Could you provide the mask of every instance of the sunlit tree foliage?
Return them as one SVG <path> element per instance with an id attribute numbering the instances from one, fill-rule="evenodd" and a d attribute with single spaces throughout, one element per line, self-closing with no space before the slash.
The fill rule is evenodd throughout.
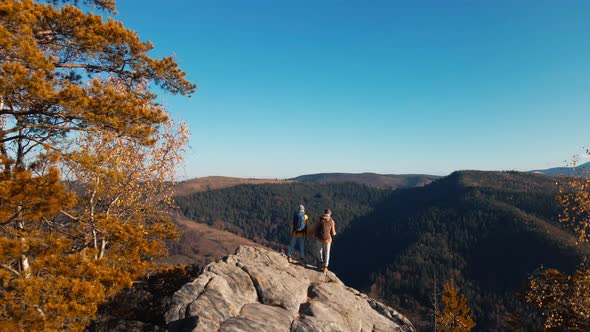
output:
<path id="1" fill-rule="evenodd" d="M 530 279 L 529 287 L 526 297 L 527 302 L 538 308 L 543 319 L 546 328 L 558 328 L 570 331 L 590 331 L 590 269 L 588 265 L 588 257 L 584 257 L 580 263 L 578 268 L 574 273 L 570 274 L 554 269 L 538 270 Z M 562 212 L 560 216 L 560 222 L 564 224 L 574 232 L 578 240 L 577 245 L 586 246 L 590 243 L 590 177 L 582 170 L 572 177 L 567 186 L 561 189 L 557 197 L 562 207 Z M 575 167 L 577 162 L 573 162 Z M 586 154 L 590 153 L 587 149 Z"/>
<path id="2" fill-rule="evenodd" d="M 441 301 L 442 309 L 438 315 L 436 324 L 439 331 L 452 332 L 468 332 L 472 330 L 475 324 L 470 314 L 470 309 L 467 305 L 467 302 L 463 294 L 459 295 L 459 290 L 455 285 L 453 279 L 450 279 L 443 287 L 443 291 L 441 295 Z"/>
<path id="3" fill-rule="evenodd" d="M 152 90 L 155 86 L 174 94 L 191 94 L 196 86 L 184 79 L 184 74 L 171 57 L 156 59 L 146 54 L 154 47 L 148 42 L 142 42 L 136 34 L 111 17 L 115 14 L 115 2 L 110 0 L 60 1 L 4 0 L 0 5 L 0 330 L 82 330 L 93 317 L 98 304 L 130 283 L 149 269 L 153 258 L 165 252 L 161 241 L 174 235 L 173 227 L 165 212 L 171 196 L 170 181 L 187 139 L 185 126 L 174 124 Z M 99 16 L 88 9 L 102 10 Z"/>

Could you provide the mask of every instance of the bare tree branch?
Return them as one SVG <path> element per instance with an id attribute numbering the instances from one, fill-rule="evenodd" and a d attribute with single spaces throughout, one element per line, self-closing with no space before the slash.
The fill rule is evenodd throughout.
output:
<path id="1" fill-rule="evenodd" d="M 63 210 L 60 210 L 60 214 L 61 213 L 67 217 L 75 221 L 79 221 L 79 218 L 74 216 L 73 216 L 67 212 Z"/>
<path id="2" fill-rule="evenodd" d="M 8 265 L 4 264 L 0 264 L 0 267 L 2 267 L 7 270 L 14 274 L 15 276 L 20 277 L 21 275 L 20 273 Z"/>

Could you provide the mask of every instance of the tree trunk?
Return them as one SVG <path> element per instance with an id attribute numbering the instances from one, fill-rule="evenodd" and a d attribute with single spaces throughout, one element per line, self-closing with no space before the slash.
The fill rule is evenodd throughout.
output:
<path id="1" fill-rule="evenodd" d="M 4 138 L 4 128 L 6 124 L 5 125 L 6 118 L 5 120 L 5 115 L 1 114 L 0 115 L 0 141 Z M 0 144 L 0 156 L 5 157 L 3 158 L 8 158 L 8 156 L 7 151 L 5 147 L 5 143 L 2 141 Z M 3 96 L 0 95 L 0 110 L 4 109 L 4 101 Z M 4 172 L 6 173 L 10 172 L 10 167 L 7 162 L 6 164 L 2 165 L 4 166 Z"/>
<path id="2" fill-rule="evenodd" d="M 30 276 L 30 264 L 27 254 L 22 254 L 20 260 L 20 265 L 22 273 L 24 276 L 26 278 Z M 22 231 L 24 231 L 24 224 L 22 220 L 18 220 L 17 223 L 17 228 Z M 23 244 L 23 246 L 26 246 L 26 241 L 25 237 L 21 237 L 21 239 L 20 239 Z M 21 208 L 19 205 L 19 213 L 20 215 L 20 210 Z"/>

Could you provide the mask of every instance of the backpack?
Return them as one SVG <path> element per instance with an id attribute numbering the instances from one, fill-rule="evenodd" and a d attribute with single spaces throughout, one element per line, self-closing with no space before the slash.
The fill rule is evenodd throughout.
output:
<path id="1" fill-rule="evenodd" d="M 303 211 L 298 211 L 294 213 L 293 218 L 292 225 L 293 223 L 293 229 L 298 232 L 302 232 L 305 228 L 306 227 L 305 220 L 305 212 Z"/>
<path id="2" fill-rule="evenodd" d="M 316 234 L 315 234 L 318 239 L 323 241 L 327 241 L 331 239 L 331 218 L 322 218 L 324 217 L 320 218 L 319 224 L 316 229 Z"/>

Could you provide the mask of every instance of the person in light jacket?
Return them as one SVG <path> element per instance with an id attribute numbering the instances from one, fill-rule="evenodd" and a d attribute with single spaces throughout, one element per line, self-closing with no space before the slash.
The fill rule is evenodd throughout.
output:
<path id="1" fill-rule="evenodd" d="M 319 219 L 314 228 L 313 233 L 318 241 L 320 242 L 320 246 L 321 268 L 324 273 L 327 271 L 329 263 L 331 245 L 333 238 L 336 234 L 335 223 L 331 216 L 332 212 L 330 209 L 325 209 L 324 213 Z"/>

